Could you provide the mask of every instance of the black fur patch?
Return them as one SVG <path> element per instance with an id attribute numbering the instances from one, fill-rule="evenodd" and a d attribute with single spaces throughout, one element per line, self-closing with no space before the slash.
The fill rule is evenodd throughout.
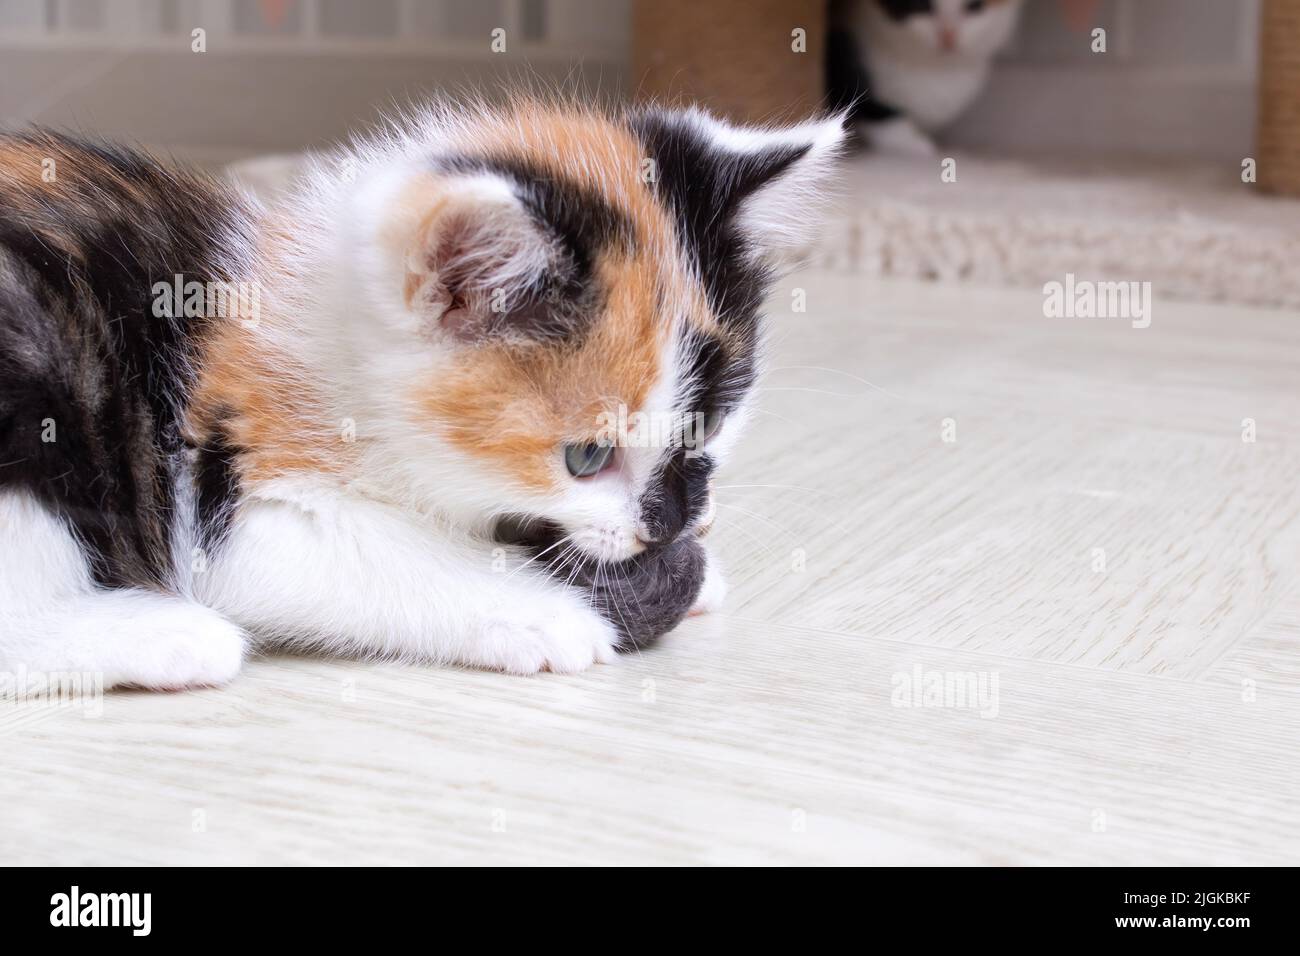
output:
<path id="1" fill-rule="evenodd" d="M 211 319 L 155 317 L 152 286 L 180 274 L 189 282 L 229 281 L 215 263 L 230 257 L 217 238 L 246 235 L 249 227 L 236 198 L 203 178 L 166 169 L 145 156 L 45 132 L 9 138 L 56 160 L 58 184 L 45 189 L 37 182 L 0 184 L 0 488 L 24 488 L 65 520 L 87 550 L 96 580 L 104 586 L 166 587 L 172 565 L 171 534 L 176 515 L 176 469 L 186 457 L 180 419 L 191 386 L 192 368 Z"/>
<path id="2" fill-rule="evenodd" d="M 706 560 L 702 547 L 695 539 L 683 538 L 662 549 L 643 553 L 621 563 L 597 571 L 593 564 L 584 564 L 575 579 L 579 587 L 586 588 L 595 607 L 619 632 L 622 639 L 618 648 L 624 651 L 646 647 L 679 624 L 694 603 L 703 584 Z"/>
<path id="3" fill-rule="evenodd" d="M 229 528 L 235 503 L 240 495 L 235 463 L 239 449 L 232 444 L 223 422 L 219 420 L 210 429 L 203 444 L 195 453 L 193 471 L 201 546 L 210 549 L 216 547 L 224 537 Z"/>
<path id="4" fill-rule="evenodd" d="M 616 564 L 600 565 L 593 559 L 582 559 L 576 566 L 570 561 L 546 563 L 546 570 L 554 577 L 584 591 L 594 607 L 620 634 L 619 650 L 626 651 L 647 646 L 672 629 L 685 617 L 699 593 L 707 566 L 704 552 L 696 539 L 682 538 L 665 547 L 646 552 Z M 498 526 L 497 539 L 503 543 L 524 547 L 532 555 L 538 555 L 558 543 L 561 530 L 550 522 L 502 521 Z"/>
<path id="5" fill-rule="evenodd" d="M 771 276 L 769 270 L 752 255 L 752 240 L 741 232 L 735 220 L 742 201 L 763 185 L 783 173 L 807 153 L 811 145 L 783 146 L 756 153 L 733 153 L 716 148 L 691 122 L 679 115 L 647 110 L 632 120 L 632 127 L 656 165 L 655 191 L 675 217 L 681 241 L 697 265 L 711 308 L 722 324 L 732 329 L 752 324 Z"/>
<path id="6" fill-rule="evenodd" d="M 933 0 L 875 0 L 884 10 L 889 17 L 897 22 L 912 16 L 934 14 Z"/>
<path id="7" fill-rule="evenodd" d="M 744 336 L 729 349 L 714 337 L 692 328 L 683 331 L 682 354 L 688 357 L 685 380 L 687 384 L 679 396 L 679 407 L 682 411 L 704 414 L 715 412 L 726 412 L 739 405 L 755 383 L 757 374 L 756 337 Z"/>
<path id="8" fill-rule="evenodd" d="M 640 502 L 640 515 L 651 544 L 663 547 L 674 542 L 687 526 L 702 514 L 708 502 L 710 477 L 714 469 L 714 462 L 708 454 L 701 452 L 691 453 L 685 448 L 675 448 L 663 457 L 657 473 L 648 485 Z"/>

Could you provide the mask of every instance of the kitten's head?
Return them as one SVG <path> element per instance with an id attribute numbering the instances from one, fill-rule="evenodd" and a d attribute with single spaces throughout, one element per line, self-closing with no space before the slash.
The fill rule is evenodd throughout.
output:
<path id="1" fill-rule="evenodd" d="M 755 381 L 760 341 L 758 311 L 776 253 L 815 225 L 814 206 L 843 135 L 840 118 L 779 129 L 735 128 L 696 110 L 646 109 L 619 115 L 531 101 L 511 108 L 430 116 L 419 131 L 362 152 L 348 200 L 360 231 L 339 243 L 340 268 L 359 272 L 361 294 L 351 301 L 355 373 L 384 424 L 371 467 L 401 472 L 401 482 L 457 520 L 487 531 L 498 517 L 515 514 L 552 522 L 583 552 L 605 561 L 617 561 L 697 531 L 712 519 L 710 477 L 737 437 Z"/>
<path id="2" fill-rule="evenodd" d="M 877 36 L 887 36 L 896 48 L 916 54 L 961 56 L 983 59 L 993 56 L 1009 40 L 1017 20 L 1022 0 L 867 0 L 868 26 Z"/>

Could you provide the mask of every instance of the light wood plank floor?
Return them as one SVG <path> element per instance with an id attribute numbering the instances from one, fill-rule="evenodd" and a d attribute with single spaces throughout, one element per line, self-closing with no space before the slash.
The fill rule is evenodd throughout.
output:
<path id="1" fill-rule="evenodd" d="M 1125 320 L 1044 319 L 1039 293 L 917 285 L 803 271 L 773 295 L 773 363 L 752 432 L 721 481 L 722 516 L 714 536 L 733 581 L 725 613 L 689 621 L 655 649 L 579 676 L 519 678 L 483 673 L 284 658 L 255 661 L 230 689 L 171 695 L 110 694 L 99 718 L 70 711 L 0 709 L 0 861 L 32 863 L 1069 863 L 1080 864 L 1297 863 L 1300 843 L 1300 315 L 1157 300 L 1151 328 L 1134 330 Z M 789 309 L 795 288 L 807 292 L 807 313 Z M 1255 421 L 1256 441 L 1243 442 L 1243 418 Z"/>

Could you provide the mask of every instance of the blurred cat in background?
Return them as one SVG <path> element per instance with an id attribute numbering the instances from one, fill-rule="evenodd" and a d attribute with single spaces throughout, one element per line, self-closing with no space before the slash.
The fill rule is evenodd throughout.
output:
<path id="1" fill-rule="evenodd" d="M 932 155 L 935 151 L 930 135 L 959 117 L 984 87 L 993 57 L 1006 46 L 1015 31 L 1023 0 L 831 0 L 827 71 L 828 87 L 832 102 L 845 108 L 852 103 L 852 116 L 872 147 L 912 155 Z"/>

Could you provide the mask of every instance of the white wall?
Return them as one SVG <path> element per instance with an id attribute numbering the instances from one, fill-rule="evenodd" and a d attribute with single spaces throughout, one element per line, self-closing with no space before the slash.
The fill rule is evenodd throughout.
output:
<path id="1" fill-rule="evenodd" d="M 630 0 L 0 0 L 0 126 L 38 122 L 132 140 L 197 160 L 217 162 L 261 152 L 294 150 L 325 143 L 376 119 L 377 109 L 442 87 L 487 86 L 525 74 L 555 83 L 571 77 L 608 93 L 622 88 L 627 67 Z M 506 29 L 506 53 L 491 52 L 491 31 Z M 205 29 L 207 52 L 191 51 L 191 29 Z"/>
<path id="2" fill-rule="evenodd" d="M 1074 32 L 1065 25 L 1057 0 L 1029 0 L 1015 46 L 1003 57 L 985 95 L 944 137 L 950 144 L 988 149 L 1087 155 L 1112 154 L 1172 155 L 1235 160 L 1252 154 L 1260 0 L 1104 0 L 1093 22 L 1107 31 L 1107 53 L 1092 53 L 1088 31 Z"/>

